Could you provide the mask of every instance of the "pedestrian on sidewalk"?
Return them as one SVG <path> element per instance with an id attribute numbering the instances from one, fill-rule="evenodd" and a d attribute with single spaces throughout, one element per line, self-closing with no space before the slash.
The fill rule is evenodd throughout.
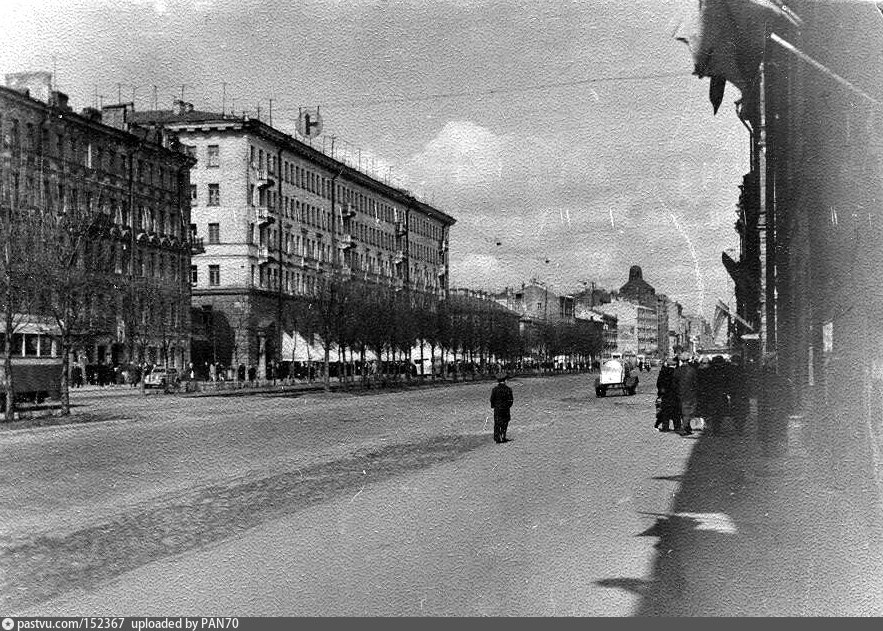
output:
<path id="1" fill-rule="evenodd" d="M 742 364 L 742 359 L 738 354 L 732 357 L 727 380 L 727 385 L 730 402 L 730 412 L 736 432 L 741 434 L 744 430 L 749 410 L 749 392 L 744 368 Z"/>
<path id="2" fill-rule="evenodd" d="M 506 435 L 507 430 L 510 419 L 510 410 L 513 404 L 513 397 L 512 390 L 506 384 L 507 375 L 504 373 L 497 376 L 498 384 L 493 388 L 490 399 L 490 403 L 494 413 L 494 441 L 497 443 L 503 443 L 508 442 Z"/>
<path id="3" fill-rule="evenodd" d="M 728 365 L 723 356 L 715 355 L 705 371 L 706 377 L 703 383 L 705 402 L 705 410 L 704 415 L 707 420 L 707 426 L 710 434 L 716 435 L 721 432 L 724 417 L 729 415 L 728 380 L 730 373 Z"/>
<path id="4" fill-rule="evenodd" d="M 667 361 L 661 366 L 657 381 L 657 395 L 658 399 L 656 421 L 654 427 L 661 432 L 669 432 L 669 424 L 676 428 L 679 424 L 680 414 L 676 385 L 674 381 L 674 372 L 677 365 L 677 358 L 671 362 Z"/>
<path id="5" fill-rule="evenodd" d="M 675 383 L 680 405 L 681 417 L 680 432 L 683 436 L 692 434 L 691 420 L 696 417 L 697 405 L 697 368 L 689 361 L 689 357 L 685 353 L 679 366 L 675 369 L 673 378 Z"/>

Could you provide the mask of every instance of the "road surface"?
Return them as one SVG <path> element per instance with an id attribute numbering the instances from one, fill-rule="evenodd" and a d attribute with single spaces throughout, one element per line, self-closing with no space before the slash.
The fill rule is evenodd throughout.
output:
<path id="1" fill-rule="evenodd" d="M 511 380 L 515 398 L 509 444 L 494 444 L 488 400 L 491 384 L 483 383 L 369 395 L 317 394 L 299 397 L 255 396 L 229 398 L 131 397 L 95 400 L 106 411 L 118 406 L 119 421 L 11 432 L 0 435 L 5 458 L 0 463 L 0 499 L 11 517 L 2 523 L 3 610 L 22 614 L 211 615 L 629 615 L 640 602 L 636 585 L 650 578 L 655 554 L 652 527 L 668 511 L 694 441 L 653 431 L 653 374 L 644 377 L 638 395 L 595 398 L 590 375 Z"/>

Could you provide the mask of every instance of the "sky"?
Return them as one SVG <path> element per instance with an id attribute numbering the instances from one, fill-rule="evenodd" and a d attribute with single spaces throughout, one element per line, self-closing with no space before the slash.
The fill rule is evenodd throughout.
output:
<path id="1" fill-rule="evenodd" d="M 627 281 L 630 266 L 641 265 L 645 280 L 690 311 L 711 318 L 716 300 L 734 304 L 732 285 L 721 263 L 721 251 L 739 252 L 734 226 L 741 177 L 749 168 L 748 134 L 734 113 L 738 91 L 731 86 L 716 117 L 708 100 L 708 80 L 691 76 L 693 63 L 687 46 L 673 37 L 699 0 L 531 0 L 302 0 L 296 3 L 255 0 L 0 0 L 0 73 L 54 70 L 58 89 L 68 94 L 75 108 L 134 100 L 137 109 L 167 108 L 182 95 L 198 109 L 260 113 L 264 120 L 293 135 L 299 107 L 321 107 L 325 147 L 334 139 L 336 155 L 408 190 L 457 219 L 450 236 L 451 286 L 496 291 L 536 279 L 558 292 L 574 292 L 591 285 L 616 290 Z"/>

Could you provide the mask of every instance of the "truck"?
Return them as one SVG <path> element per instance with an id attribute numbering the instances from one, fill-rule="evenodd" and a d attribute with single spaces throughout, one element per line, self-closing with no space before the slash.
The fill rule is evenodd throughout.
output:
<path id="1" fill-rule="evenodd" d="M 627 363 L 617 359 L 610 359 L 602 365 L 600 374 L 595 381 L 595 391 L 597 397 L 604 397 L 609 390 L 619 390 L 625 395 L 635 395 L 639 381 L 638 376 L 631 374 L 631 369 Z"/>

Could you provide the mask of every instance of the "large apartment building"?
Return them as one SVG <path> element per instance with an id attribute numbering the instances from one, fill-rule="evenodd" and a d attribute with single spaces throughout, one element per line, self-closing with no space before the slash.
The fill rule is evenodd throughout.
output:
<path id="1" fill-rule="evenodd" d="M 194 309 L 204 316 L 205 341 L 193 348 L 196 363 L 254 364 L 262 375 L 269 360 L 280 359 L 285 336 L 294 336 L 296 325 L 285 316 L 287 303 L 318 292 L 326 278 L 353 279 L 443 296 L 448 288 L 448 252 L 449 230 L 456 220 L 403 190 L 388 185 L 256 119 L 194 110 L 191 104 L 178 101 L 173 110 L 132 112 L 132 121 L 169 130 L 178 136 L 196 162 L 190 174 L 191 234 L 204 243 L 204 252 L 193 258 L 190 274 Z"/>
<path id="2" fill-rule="evenodd" d="M 39 217 L 77 214 L 90 222 L 82 265 L 95 267 L 105 280 L 100 287 L 87 287 L 76 296 L 89 313 L 77 338 L 74 361 L 81 363 L 120 363 L 145 361 L 183 367 L 189 362 L 190 334 L 189 238 L 190 210 L 188 197 L 190 160 L 170 134 L 134 127 L 119 115 L 119 108 L 72 110 L 65 95 L 52 89 L 51 72 L 7 74 L 5 87 L 0 87 L 0 135 L 2 142 L 3 211 L 19 221 L 33 221 Z M 36 343 L 37 353 L 57 351 L 57 345 Z M 35 313 L 33 318 L 45 320 L 45 314 Z"/>

